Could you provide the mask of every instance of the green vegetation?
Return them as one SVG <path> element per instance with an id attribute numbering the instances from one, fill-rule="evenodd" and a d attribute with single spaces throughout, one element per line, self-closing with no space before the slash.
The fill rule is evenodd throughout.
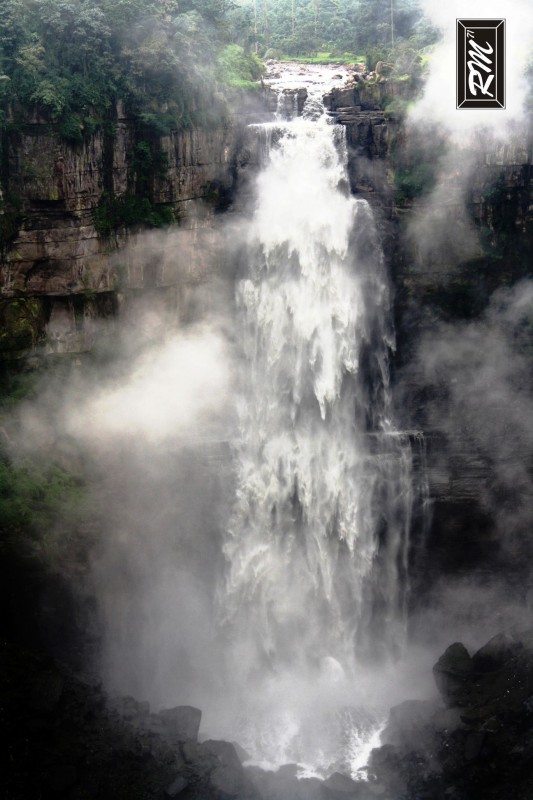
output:
<path id="1" fill-rule="evenodd" d="M 284 61 L 291 62 L 319 64 L 352 64 L 356 62 L 361 62 L 365 60 L 365 56 L 356 54 L 351 52 L 341 53 L 336 55 L 329 52 L 319 52 L 314 56 L 305 56 L 297 57 L 285 56 L 279 55 Z"/>
<path id="2" fill-rule="evenodd" d="M 360 59 L 363 52 L 372 69 L 378 60 L 387 61 L 390 49 L 407 40 L 416 52 L 436 39 L 423 17 L 417 0 L 366 0 L 241 0 L 240 4 L 225 0 L 4 0 L 0 5 L 0 127 L 7 125 L 7 107 L 15 114 L 10 124 L 21 124 L 28 109 L 37 109 L 40 114 L 56 124 L 64 139 L 75 145 L 98 127 L 111 123 L 118 98 L 126 103 L 129 113 L 151 119 L 154 128 L 174 129 L 203 122 L 202 108 L 223 114 L 223 87 L 250 87 L 261 76 L 261 63 L 256 55 L 280 54 L 286 57 L 332 63 Z"/>
<path id="3" fill-rule="evenodd" d="M 239 14 L 247 20 L 247 46 L 256 48 L 260 55 L 274 58 L 276 53 L 299 60 L 303 58 L 319 58 L 318 63 L 325 63 L 322 57 L 343 62 L 348 54 L 363 53 L 368 54 L 371 49 L 393 47 L 399 42 L 409 40 L 417 51 L 436 40 L 436 33 L 424 18 L 418 0 L 358 0 L 244 0 L 240 0 Z M 377 61 L 383 59 L 384 53 L 372 55 L 369 68 L 373 69 Z"/>
<path id="4" fill-rule="evenodd" d="M 4 422 L 4 417 L 23 400 L 34 396 L 35 387 L 38 380 L 38 374 L 36 370 L 23 370 L 10 368 L 4 363 L 0 362 L 0 427 L 2 427 Z"/>
<path id="5" fill-rule="evenodd" d="M 0 517 L 2 528 L 14 531 L 24 531 L 35 533 L 48 529 L 60 514 L 63 521 L 77 521 L 82 506 L 83 492 L 81 480 L 74 476 L 58 465 L 52 463 L 37 465 L 34 460 L 26 459 L 16 464 L 11 461 L 5 453 L 0 452 Z"/>
<path id="6" fill-rule="evenodd" d="M 257 87 L 257 82 L 261 76 L 264 70 L 262 61 L 254 54 L 249 52 L 247 54 L 241 46 L 234 44 L 230 44 L 225 47 L 220 54 L 217 61 L 218 73 L 218 79 L 224 84 L 232 87 L 243 88 L 253 88 Z"/>
<path id="7" fill-rule="evenodd" d="M 160 137 L 193 126 L 209 126 L 226 117 L 229 97 L 237 90 L 256 89 L 263 70 L 262 57 L 282 57 L 314 63 L 350 63 L 366 60 L 369 70 L 381 63 L 381 75 L 402 85 L 402 91 L 387 95 L 378 87 L 367 86 L 368 100 L 380 103 L 398 117 L 419 86 L 424 50 L 435 38 L 415 0 L 316 0 L 90 0 L 1 0 L 0 15 L 0 185 L 9 188 L 8 136 L 31 131 L 30 120 L 49 123 L 64 141 L 75 148 L 99 129 L 103 134 L 105 158 L 111 159 L 119 101 L 134 122 L 134 142 L 130 152 L 129 184 L 123 196 L 114 196 L 111 178 L 107 181 L 93 219 L 98 233 L 105 238 L 123 226 L 146 225 L 157 228 L 174 222 L 172 210 L 155 202 L 154 189 L 167 168 Z M 6 254 L 23 221 L 21 208 L 6 196 L 0 204 L 0 256 Z M 28 181 L 39 184 L 39 164 L 27 163 Z"/>
<path id="8" fill-rule="evenodd" d="M 98 206 L 93 215 L 94 226 L 98 234 L 104 238 L 108 237 L 119 228 L 140 225 L 157 228 L 171 224 L 174 220 L 174 215 L 171 207 L 160 205 L 155 206 L 147 197 L 141 197 L 137 195 L 129 194 L 119 197 L 110 194 L 104 193 L 101 198 Z"/>
<path id="9" fill-rule="evenodd" d="M 132 115 L 151 117 L 155 124 L 175 129 L 204 119 L 199 109 L 210 108 L 221 114 L 224 102 L 217 89 L 218 58 L 232 39 L 226 0 L 165 0 L 3 0 L 0 6 L 0 127 L 7 125 L 7 107 L 15 112 L 14 124 L 22 124 L 28 109 L 34 109 L 57 126 L 64 139 L 73 144 L 82 141 L 84 136 L 113 119 L 117 100 L 123 100 Z"/>
<path id="10" fill-rule="evenodd" d="M 40 462 L 30 457 L 14 460 L 0 449 L 0 554 L 11 556 L 17 554 L 25 558 L 34 558 L 53 572 L 71 571 L 83 548 L 83 524 L 94 516 L 83 478 L 51 460 Z"/>
<path id="11" fill-rule="evenodd" d="M 26 451 L 24 441 L 19 441 L 20 429 L 17 421 L 18 413 L 27 401 L 34 402 L 39 395 L 41 404 L 45 402 L 42 395 L 44 373 L 42 369 L 25 369 L 3 364 L 0 369 L 0 555 L 34 557 L 51 570 L 58 572 L 78 558 L 84 526 L 90 520 L 94 520 L 96 511 L 90 500 L 82 463 L 70 444 Z M 64 383 L 65 366 L 63 362 L 55 374 L 48 363 L 46 377 L 48 387 L 51 373 L 56 381 Z"/>
<path id="12" fill-rule="evenodd" d="M 440 163 L 447 146 L 446 137 L 442 130 L 435 128 L 430 132 L 411 130 L 407 137 L 401 127 L 391 143 L 390 154 L 390 159 L 393 170 L 396 193 L 395 202 L 398 207 L 407 205 L 416 198 L 430 193 L 435 188 Z"/>
<path id="13" fill-rule="evenodd" d="M 0 353 L 4 356 L 8 354 L 16 355 L 16 353 L 33 349 L 43 334 L 44 324 L 44 315 L 40 299 L 32 297 L 25 297 L 16 299 L 0 300 Z"/>

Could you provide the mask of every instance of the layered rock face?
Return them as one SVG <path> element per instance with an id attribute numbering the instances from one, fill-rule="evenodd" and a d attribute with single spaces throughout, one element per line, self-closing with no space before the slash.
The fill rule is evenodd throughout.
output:
<path id="1" fill-rule="evenodd" d="M 0 310 L 4 331 L 0 344 L 4 356 L 28 351 L 44 341 L 47 352 L 74 352 L 92 348 L 98 319 L 114 318 L 118 305 L 130 291 L 145 287 L 183 287 L 217 268 L 216 263 L 205 264 L 206 252 L 212 257 L 212 248 L 202 246 L 218 203 L 223 205 L 233 189 L 233 164 L 239 136 L 239 123 L 226 122 L 213 129 L 191 128 L 160 137 L 145 137 L 141 143 L 136 125 L 119 102 L 116 122 L 108 130 L 100 129 L 79 144 L 67 144 L 47 121 L 35 116 L 20 130 L 6 134 L 2 192 L 9 204 L 6 212 L 0 273 Z M 151 148 L 150 158 L 160 165 L 142 177 L 144 193 L 149 195 L 153 209 L 167 208 L 167 215 L 179 221 L 179 249 L 157 270 L 139 266 L 135 253 L 140 251 L 134 226 L 127 228 L 112 219 L 108 230 L 99 230 L 110 211 L 104 199 L 134 197 L 139 187 L 140 146 Z M 114 257 L 129 244 L 133 255 Z M 161 232 L 158 249 L 161 253 L 166 238 Z M 175 248 L 173 239 L 166 249 Z"/>
<path id="2" fill-rule="evenodd" d="M 349 88 L 342 90 L 334 90 L 325 96 L 325 104 L 329 114 L 334 118 L 336 123 L 344 125 L 346 129 L 346 140 L 348 147 L 348 167 L 351 191 L 355 194 L 363 195 L 372 203 L 374 193 L 379 199 L 379 206 L 390 209 L 392 198 L 390 175 L 387 175 L 388 163 L 389 143 L 395 124 L 385 118 L 385 113 L 375 104 L 364 100 L 359 90 L 355 88 Z"/>

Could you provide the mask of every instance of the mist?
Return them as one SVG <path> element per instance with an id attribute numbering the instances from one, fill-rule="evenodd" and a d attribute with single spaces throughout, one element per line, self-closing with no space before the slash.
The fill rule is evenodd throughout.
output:
<path id="1" fill-rule="evenodd" d="M 517 561 L 527 557 L 528 540 L 525 536 L 530 519 L 533 485 L 529 464 L 533 446 L 531 415 L 533 386 L 529 368 L 530 350 L 527 335 L 533 315 L 533 283 L 523 280 L 511 289 L 501 289 L 494 293 L 482 318 L 471 323 L 441 324 L 420 340 L 415 369 L 420 370 L 422 383 L 431 389 L 434 398 L 427 408 L 427 423 L 429 428 L 445 432 L 450 439 L 460 442 L 491 465 L 491 482 L 486 485 L 482 498 L 483 505 L 497 525 L 503 550 L 512 550 Z"/>
<path id="2" fill-rule="evenodd" d="M 120 298 L 120 318 L 101 330 L 105 346 L 86 362 L 79 358 L 59 379 L 45 377 L 35 400 L 24 403 L 9 435 L 13 456 L 54 457 L 76 466 L 87 481 L 92 513 L 89 564 L 78 565 L 80 601 L 92 599 L 87 631 L 93 647 L 91 666 L 109 692 L 148 701 L 154 709 L 193 704 L 203 710 L 201 736 L 240 741 L 265 768 L 299 762 L 301 773 L 324 776 L 338 769 L 357 776 L 386 722 L 389 708 L 407 697 L 434 697 L 430 666 L 443 647 L 459 637 L 474 648 L 502 628 L 525 626 L 531 607 L 531 549 L 527 541 L 533 486 L 529 465 L 533 449 L 527 336 L 533 313 L 533 285 L 530 281 L 496 292 L 479 318 L 455 323 L 438 318 L 417 337 L 411 358 L 396 377 L 397 404 L 405 397 L 406 408 L 395 417 L 390 362 L 394 348 L 389 284 L 370 205 L 346 195 L 346 146 L 327 124 L 302 118 L 292 126 L 254 186 L 248 218 L 232 215 L 224 222 L 193 213 L 179 231 L 136 234 L 111 263 L 127 273 L 130 292 Z M 526 50 L 525 3 L 516 3 L 508 15 L 507 38 L 519 44 L 508 60 L 507 110 L 475 113 L 455 111 L 455 16 L 490 15 L 492 5 L 471 2 L 445 8 L 428 3 L 428 15 L 443 30 L 423 96 L 409 116 L 410 131 L 442 133 L 433 190 L 415 203 L 406 238 L 414 273 L 448 281 L 485 252 L 469 209 L 469 182 L 484 154 L 512 133 L 520 143 Z M 440 432 L 449 442 L 444 480 L 453 481 L 453 464 L 466 450 L 491 468 L 479 502 L 495 525 L 498 570 L 521 563 L 522 584 L 518 589 L 494 574 L 443 575 L 407 619 L 410 552 L 428 543 L 409 540 L 417 490 L 409 434 L 409 386 L 414 382 L 428 390 L 423 433 Z"/>
<path id="3" fill-rule="evenodd" d="M 432 693 L 431 685 L 405 649 L 405 588 L 396 565 L 405 563 L 412 501 L 410 448 L 390 417 L 389 355 L 392 344 L 388 279 L 371 210 L 366 201 L 345 196 L 346 151 L 339 132 L 324 119 L 302 119 L 282 128 L 285 137 L 256 184 L 252 219 L 229 215 L 227 225 L 195 219 L 188 229 L 133 237 L 128 249 L 117 255 L 116 268 L 126 269 L 132 291 L 122 299 L 121 317 L 107 333 L 107 349 L 91 363 L 41 387 L 37 401 L 23 405 L 17 449 L 66 452 L 88 478 L 98 524 L 80 594 L 94 599 L 91 622 L 95 670 L 111 694 L 131 695 L 158 708 L 193 704 L 203 710 L 201 736 L 237 740 L 261 763 L 274 767 L 297 761 L 305 772 L 326 775 L 338 767 L 354 774 L 362 767 L 391 706 L 408 694 Z M 215 279 L 196 254 L 197 248 L 214 253 Z M 179 295 L 158 291 L 177 280 L 182 288 Z M 380 545 L 378 528 L 387 528 L 388 538 Z"/>
<path id="4" fill-rule="evenodd" d="M 461 319 L 460 291 L 455 309 L 451 293 L 448 308 L 426 310 L 412 345 L 414 353 L 400 373 L 397 402 L 414 408 L 417 402 L 410 393 L 415 382 L 424 401 L 420 422 L 429 438 L 436 437 L 432 455 L 434 490 L 478 501 L 487 528 L 469 536 L 477 542 L 476 558 L 461 554 L 462 542 L 450 532 L 449 551 L 457 550 L 457 571 L 438 575 L 411 619 L 413 639 L 438 652 L 449 640 L 460 639 L 474 649 L 501 630 L 523 630 L 530 625 L 532 576 L 529 537 L 533 491 L 531 464 L 533 449 L 531 354 L 527 334 L 533 313 L 531 280 L 523 280 L 511 287 L 487 292 L 486 272 L 473 279 L 485 260 L 495 257 L 482 237 L 480 220 L 474 218 L 473 205 L 491 190 L 486 181 L 505 175 L 505 167 L 527 162 L 527 99 L 529 90 L 524 73 L 531 57 L 533 22 L 528 3 L 484 3 L 472 1 L 447 4 L 423 2 L 427 16 L 442 34 L 430 57 L 429 74 L 421 97 L 409 112 L 407 124 L 412 135 L 434 154 L 434 187 L 415 201 L 405 236 L 410 255 L 410 272 L 431 290 L 451 291 L 470 281 L 479 292 L 468 319 Z M 506 18 L 506 108 L 501 110 L 463 110 L 455 108 L 456 18 L 502 18 Z M 427 564 L 442 556 L 428 552 Z M 515 264 L 517 275 L 525 265 Z M 481 524 L 472 516 L 471 527 Z M 502 206 L 510 198 L 502 195 Z"/>
<path id="5" fill-rule="evenodd" d="M 435 122 L 445 127 L 453 135 L 453 143 L 458 145 L 477 140 L 481 127 L 505 135 L 505 127 L 511 120 L 522 120 L 524 116 L 523 102 L 528 90 L 524 71 L 531 57 L 531 46 L 533 27 L 529 4 L 524 0 L 511 0 L 503 5 L 493 0 L 455 0 L 451 3 L 444 4 L 431 0 L 422 0 L 421 5 L 428 19 L 441 32 L 441 39 L 436 45 L 430 57 L 429 72 L 421 99 L 417 101 L 409 116 L 414 123 Z M 466 110 L 456 109 L 456 19 L 490 18 L 501 19 L 503 14 L 506 21 L 506 109 Z"/>

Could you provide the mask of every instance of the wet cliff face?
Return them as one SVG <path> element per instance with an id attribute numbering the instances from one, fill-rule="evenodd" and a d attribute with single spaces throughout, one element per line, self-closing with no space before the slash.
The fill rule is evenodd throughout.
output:
<path id="1" fill-rule="evenodd" d="M 533 230 L 531 167 L 531 134 L 525 124 L 503 143 L 481 138 L 454 156 L 445 155 L 446 143 L 439 134 L 410 143 L 405 132 L 395 129 L 389 158 L 396 175 L 393 211 L 393 235 L 389 240 L 389 253 L 396 289 L 396 321 L 398 344 L 396 363 L 397 407 L 405 425 L 425 432 L 427 471 L 433 519 L 420 561 L 414 570 L 415 583 L 423 596 L 434 593 L 437 584 L 450 578 L 483 585 L 495 579 L 505 585 L 505 592 L 523 603 L 529 590 L 529 530 L 531 522 L 531 448 L 527 409 L 531 396 L 531 352 L 526 333 L 531 315 L 531 249 Z"/>
<path id="2" fill-rule="evenodd" d="M 42 345 L 46 352 L 76 352 L 92 348 L 99 320 L 114 319 L 119 304 L 126 302 L 133 290 L 162 287 L 170 292 L 201 279 L 206 271 L 212 272 L 216 265 L 206 263 L 208 231 L 215 211 L 226 203 L 233 190 L 233 163 L 240 132 L 239 121 L 222 121 L 217 128 L 191 128 L 161 136 L 139 128 L 139 122 L 129 118 L 119 102 L 115 121 L 75 144 L 64 141 L 54 127 L 36 114 L 16 130 L 13 125 L 4 137 L 2 179 L 3 210 L 1 232 L 2 256 L 0 268 L 0 315 L 3 325 L 0 350 L 5 356 L 16 356 Z M 160 258 L 157 266 L 145 265 L 136 234 L 142 228 L 158 226 L 173 220 L 180 223 L 178 255 L 171 260 Z"/>

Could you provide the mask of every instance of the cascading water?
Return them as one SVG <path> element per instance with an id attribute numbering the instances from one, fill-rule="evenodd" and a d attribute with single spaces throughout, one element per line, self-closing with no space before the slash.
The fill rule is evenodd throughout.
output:
<path id="1" fill-rule="evenodd" d="M 75 431 L 93 431 L 92 420 L 114 436 L 94 450 L 100 461 L 110 460 L 107 474 L 110 515 L 109 534 L 94 562 L 92 576 L 103 619 L 102 671 L 107 689 L 149 701 L 154 708 L 190 704 L 202 708 L 201 736 L 240 742 L 256 762 L 277 766 L 296 761 L 301 773 L 327 775 L 338 769 L 356 775 L 376 742 L 391 704 L 405 696 L 395 658 L 405 641 L 408 552 L 411 510 L 424 500 L 413 474 L 409 435 L 395 429 L 389 382 L 389 355 L 394 345 L 388 285 L 376 226 L 368 203 L 349 194 L 343 127 L 328 120 L 320 98 L 328 86 L 308 87 L 302 117 L 295 116 L 294 93 L 277 106 L 290 112 L 292 121 L 250 127 L 264 162 L 258 178 L 254 213 L 235 230 L 239 248 L 245 237 L 246 267 L 237 285 L 237 320 L 208 318 L 140 359 L 125 384 L 98 394 L 73 422 Z M 241 343 L 241 376 L 235 416 L 234 359 L 229 353 L 227 330 Z M 140 434 L 131 442 L 123 437 L 131 427 Z M 297 89 L 300 108 L 305 93 Z"/>
<path id="2" fill-rule="evenodd" d="M 348 194 L 343 126 L 333 125 L 311 92 L 301 118 L 255 127 L 271 150 L 257 183 L 257 204 L 248 232 L 248 274 L 237 284 L 237 299 L 243 343 L 244 380 L 239 409 L 239 440 L 236 446 L 236 498 L 223 548 L 227 569 L 218 593 L 218 612 L 227 637 L 231 672 L 236 686 L 255 685 L 253 710 L 241 706 L 240 731 L 234 733 L 257 758 L 272 762 L 303 761 L 324 772 L 339 764 L 353 772 L 364 763 L 364 754 L 382 719 L 374 708 L 358 709 L 365 680 L 362 664 L 402 648 L 405 627 L 406 565 L 412 499 L 411 456 L 407 439 L 395 431 L 391 410 L 388 359 L 393 342 L 387 281 L 372 212 L 367 203 Z"/>

